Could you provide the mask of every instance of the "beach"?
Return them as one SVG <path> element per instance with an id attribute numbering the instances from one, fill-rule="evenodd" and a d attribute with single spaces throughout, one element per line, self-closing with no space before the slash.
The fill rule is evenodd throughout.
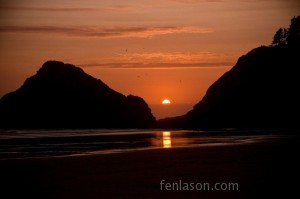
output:
<path id="1" fill-rule="evenodd" d="M 1 183 L 2 187 L 1 195 L 10 198 L 118 198 L 268 198 L 274 196 L 280 196 L 286 198 L 292 197 L 299 187 L 299 183 L 293 183 L 293 179 L 298 180 L 299 172 L 299 166 L 297 162 L 299 147 L 298 136 L 274 141 L 269 141 L 241 144 L 196 147 L 170 148 L 134 151 L 124 153 L 89 155 L 43 158 L 33 158 L 17 160 L 0 160 Z M 209 183 L 211 188 L 217 183 L 238 183 L 238 190 L 167 190 L 165 183 Z"/>

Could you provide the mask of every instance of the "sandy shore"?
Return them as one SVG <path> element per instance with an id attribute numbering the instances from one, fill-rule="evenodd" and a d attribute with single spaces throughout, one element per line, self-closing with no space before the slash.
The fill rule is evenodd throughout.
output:
<path id="1" fill-rule="evenodd" d="M 276 195 L 288 198 L 299 189 L 299 164 L 296 160 L 299 156 L 299 140 L 294 138 L 273 142 L 269 142 L 224 146 L 189 148 L 175 148 L 139 151 L 117 154 L 97 155 L 51 158 L 20 160 L 0 161 L 1 189 L 1 196 L 8 194 L 9 198 L 120 198 L 249 198 L 269 198 Z M 217 183 L 238 183 L 238 191 L 206 191 L 202 190 L 192 191 L 169 191 L 160 185 L 161 180 L 167 183 L 177 182 L 190 183 L 210 183 L 210 187 Z M 298 182 L 293 184 L 293 178 Z"/>

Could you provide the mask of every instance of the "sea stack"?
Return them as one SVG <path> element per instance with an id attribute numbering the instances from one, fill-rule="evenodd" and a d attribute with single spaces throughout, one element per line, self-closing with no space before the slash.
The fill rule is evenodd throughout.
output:
<path id="1" fill-rule="evenodd" d="M 1 128 L 151 128 L 155 127 L 156 123 L 155 119 L 146 103 L 142 98 L 132 95 L 126 96 L 113 90 L 100 80 L 93 77 L 87 74 L 80 68 L 73 65 L 57 61 L 47 61 L 37 72 L 34 76 L 28 78 L 22 86 L 17 90 L 7 94 L 0 99 L 0 110 Z"/>

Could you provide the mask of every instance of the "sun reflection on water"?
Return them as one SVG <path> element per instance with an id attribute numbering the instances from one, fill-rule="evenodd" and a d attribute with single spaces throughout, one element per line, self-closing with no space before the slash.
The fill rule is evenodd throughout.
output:
<path id="1" fill-rule="evenodd" d="M 171 138 L 171 132 L 166 131 L 162 133 L 163 139 L 163 148 L 171 148 L 172 147 Z"/>

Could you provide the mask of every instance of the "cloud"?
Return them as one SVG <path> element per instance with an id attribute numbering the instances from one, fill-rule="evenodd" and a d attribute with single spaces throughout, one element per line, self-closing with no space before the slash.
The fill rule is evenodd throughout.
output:
<path id="1" fill-rule="evenodd" d="M 49 26 L 0 26 L 0 32 L 13 33 L 20 33 L 43 34 L 54 34 L 70 36 L 88 37 L 105 38 L 121 38 L 132 37 L 145 38 L 162 35 L 181 33 L 186 33 L 203 34 L 213 32 L 213 29 L 208 28 L 192 27 L 178 27 L 174 26 L 156 27 L 117 27 L 107 28 L 87 26 L 86 27 L 80 26 L 82 27 L 71 27 Z"/>
<path id="2" fill-rule="evenodd" d="M 219 62 L 224 63 L 222 62 L 234 59 L 235 55 L 227 53 L 204 52 L 179 52 L 165 53 L 158 52 L 154 53 L 127 53 L 117 54 L 118 56 L 114 58 L 119 61 L 126 62 L 134 62 L 139 61 L 145 63 L 179 63 L 184 64 L 205 63 L 205 64 L 213 62 L 214 63 Z"/>
<path id="3" fill-rule="evenodd" d="M 105 62 L 100 60 L 95 63 L 82 64 L 79 66 L 86 67 L 114 68 L 116 69 L 120 68 L 129 69 L 141 69 L 145 68 L 150 69 L 156 69 L 179 68 L 193 68 L 216 67 L 224 67 L 233 66 L 235 58 L 235 54 L 224 53 L 206 52 L 192 52 L 194 53 L 185 52 L 161 53 L 132 53 L 116 54 L 113 62 Z"/>
<path id="4" fill-rule="evenodd" d="M 222 2 L 225 0 L 168 0 L 171 1 L 180 3 L 191 4 L 199 3 L 208 2 Z"/>
<path id="5" fill-rule="evenodd" d="M 36 7 L 18 6 L 0 6 L 0 10 L 8 10 L 25 11 L 38 11 L 55 12 L 77 12 L 94 11 L 97 9 L 93 8 L 85 8 L 67 7 Z"/>
<path id="6" fill-rule="evenodd" d="M 115 5 L 111 6 L 105 7 L 100 10 L 105 11 L 111 11 L 122 12 L 126 12 L 134 10 L 134 7 L 133 6 L 125 5 Z"/>
<path id="7" fill-rule="evenodd" d="M 84 68 L 91 67 L 105 68 L 116 69 L 175 69 L 194 68 L 205 68 L 224 67 L 228 67 L 233 66 L 234 62 L 218 62 L 204 63 L 206 62 L 198 63 L 148 63 L 136 62 L 134 63 L 93 63 L 83 64 L 79 64 L 77 65 Z"/>
<path id="8" fill-rule="evenodd" d="M 42 12 L 84 12 L 97 11 L 106 12 L 104 11 L 111 12 L 126 12 L 130 11 L 134 9 L 132 6 L 126 5 L 115 5 L 99 7 L 43 7 L 23 6 L 13 6 L 7 5 L 9 6 L 0 6 L 0 12 L 1 10 L 16 11 L 26 11 L 33 12 L 31 11 Z"/>

